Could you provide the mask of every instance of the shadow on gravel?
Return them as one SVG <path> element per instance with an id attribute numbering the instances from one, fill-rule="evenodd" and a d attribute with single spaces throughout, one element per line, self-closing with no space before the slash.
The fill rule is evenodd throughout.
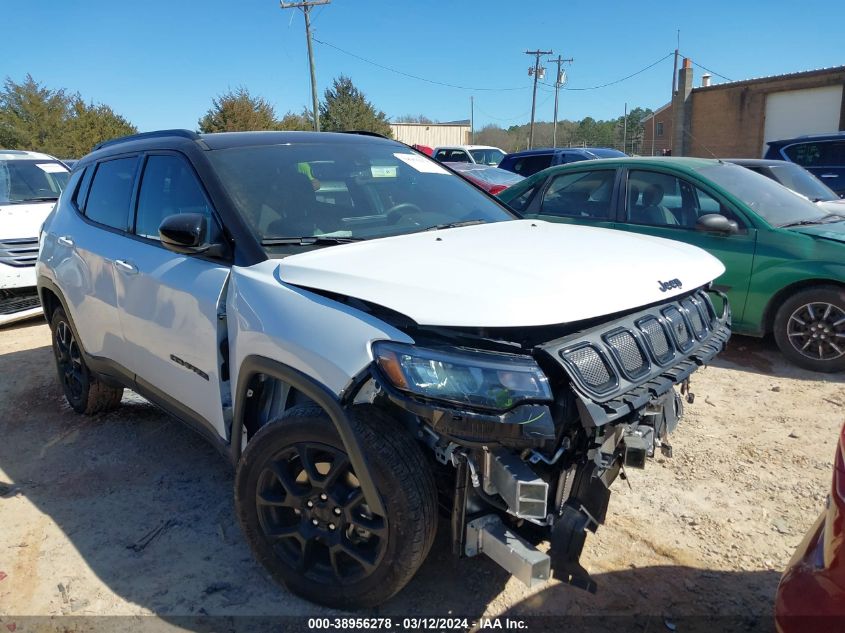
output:
<path id="1" fill-rule="evenodd" d="M 773 340 L 770 336 L 762 339 L 736 335 L 732 335 L 727 348 L 712 361 L 711 366 L 726 368 L 769 376 L 809 381 L 823 381 L 839 383 L 845 383 L 845 372 L 830 374 L 815 372 L 802 369 L 788 362 L 781 354 Z"/>
<path id="2" fill-rule="evenodd" d="M 109 612 L 115 602 L 110 592 L 176 626 L 204 629 L 204 622 L 216 622 L 216 631 L 223 617 L 236 628 L 250 616 L 345 616 L 304 602 L 273 583 L 253 559 L 241 535 L 232 509 L 232 471 L 212 446 L 151 405 L 127 391 L 120 411 L 94 417 L 79 417 L 68 408 L 59 391 L 46 334 L 44 347 L 0 355 L 0 468 L 9 478 L 0 489 L 0 512 L 19 494 L 56 524 L 72 547 L 54 541 L 40 546 L 41 534 L 31 533 L 26 544 L 11 542 L 11 536 L 0 534 L 0 560 L 7 575 L 0 590 L 0 618 L 5 625 L 22 606 L 13 604 L 16 588 L 26 584 L 39 588 L 39 604 L 73 617 Z M 674 567 L 651 567 L 597 575 L 600 590 L 596 596 L 562 585 L 552 585 L 532 595 L 489 559 L 453 560 L 449 548 L 445 521 L 429 558 L 409 586 L 380 610 L 358 615 L 479 617 L 488 609 L 500 612 L 522 597 L 507 613 L 520 616 L 537 615 L 648 614 L 661 617 L 649 626 L 648 631 L 666 630 L 662 617 L 720 614 L 766 617 L 779 575 L 774 572 L 737 573 Z M 126 617 L 119 628 L 130 631 L 146 620 Z M 70 568 L 74 549 L 82 560 L 82 569 Z M 98 591 L 87 568 L 108 588 Z M 33 564 L 19 567 L 28 548 Z M 64 625 L 71 617 L 53 621 Z M 508 583 L 508 596 L 500 595 Z M 50 547 L 39 555 L 38 547 Z"/>

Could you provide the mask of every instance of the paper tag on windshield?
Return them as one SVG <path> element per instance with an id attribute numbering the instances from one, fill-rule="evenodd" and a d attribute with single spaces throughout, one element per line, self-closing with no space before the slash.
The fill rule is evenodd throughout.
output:
<path id="1" fill-rule="evenodd" d="M 47 173 L 63 173 L 67 171 L 67 170 L 64 166 L 57 163 L 36 163 L 36 166 L 43 171 Z"/>
<path id="2" fill-rule="evenodd" d="M 423 173 L 450 174 L 447 170 L 434 161 L 419 155 L 407 153 L 394 153 L 393 156 L 402 161 L 417 171 Z"/>

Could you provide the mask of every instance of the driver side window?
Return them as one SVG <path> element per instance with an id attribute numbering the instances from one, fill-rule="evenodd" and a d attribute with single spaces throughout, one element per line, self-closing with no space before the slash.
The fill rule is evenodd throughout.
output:
<path id="1" fill-rule="evenodd" d="M 184 213 L 198 213 L 206 216 L 209 232 L 204 241 L 217 241 L 219 233 L 216 221 L 203 191 L 193 172 L 182 158 L 171 155 L 153 155 L 148 157 L 144 170 L 138 197 L 134 234 L 148 239 L 159 240 L 158 228 L 166 216 Z"/>
<path id="2" fill-rule="evenodd" d="M 741 228 L 742 223 L 733 212 L 712 196 L 687 180 L 665 173 L 637 170 L 631 170 L 629 174 L 626 192 L 626 220 L 633 224 L 695 229 L 699 217 L 709 214 L 719 214 L 737 222 Z"/>

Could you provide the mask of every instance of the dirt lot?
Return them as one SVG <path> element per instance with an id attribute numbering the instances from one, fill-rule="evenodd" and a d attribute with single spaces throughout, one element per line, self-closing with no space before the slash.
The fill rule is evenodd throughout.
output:
<path id="1" fill-rule="evenodd" d="M 836 433 L 845 418 L 845 376 L 821 376 L 788 367 L 768 343 L 737 337 L 717 363 L 693 376 L 694 400 L 673 439 L 675 458 L 654 460 L 646 470 L 631 472 L 630 485 L 617 481 L 606 526 L 590 537 L 582 560 L 599 582 L 599 593 L 591 595 L 554 582 L 529 591 L 487 559 L 452 561 L 444 528 L 420 573 L 402 593 L 379 611 L 383 615 L 615 614 L 652 616 L 649 631 L 685 629 L 674 623 L 686 616 L 738 616 L 749 621 L 769 616 L 780 571 L 821 508 L 828 488 Z M 35 630 L 34 621 L 22 616 L 156 615 L 142 620 L 179 625 L 179 615 L 338 615 L 295 598 L 273 583 L 252 559 L 233 516 L 231 500 L 232 472 L 211 446 L 148 403 L 127 392 L 120 411 L 94 418 L 76 416 L 64 403 L 55 378 L 47 327 L 39 322 L 0 330 L 0 622 L 11 631 Z"/>

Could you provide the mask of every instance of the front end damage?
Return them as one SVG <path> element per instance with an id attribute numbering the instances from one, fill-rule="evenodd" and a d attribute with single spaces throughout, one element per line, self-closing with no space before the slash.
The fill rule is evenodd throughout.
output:
<path id="1" fill-rule="evenodd" d="M 504 401 L 501 411 L 469 398 L 463 404 L 443 401 L 404 389 L 397 368 L 382 362 L 378 353 L 369 374 L 347 392 L 348 403 L 375 402 L 392 408 L 430 449 L 439 482 L 442 504 L 451 517 L 453 549 L 458 556 L 486 554 L 529 586 L 552 577 L 593 592 L 597 586 L 579 562 L 588 530 L 594 532 L 606 519 L 611 483 L 628 468 L 642 468 L 658 449 L 666 456 L 673 454 L 668 438 L 683 414 L 683 400 L 692 401 L 688 377 L 722 350 L 730 335 L 730 313 L 723 295 L 716 300 L 723 308 L 718 315 L 708 289 L 700 289 L 648 308 L 529 335 L 503 332 L 408 331 L 420 345 L 450 349 L 462 348 L 514 354 L 514 367 L 521 371 L 520 358 L 532 358 L 549 382 L 543 398 L 529 392 L 519 402 Z M 498 371 L 499 378 L 508 384 L 525 385 L 525 373 Z M 549 540 L 548 554 L 534 547 L 539 540 Z"/>

